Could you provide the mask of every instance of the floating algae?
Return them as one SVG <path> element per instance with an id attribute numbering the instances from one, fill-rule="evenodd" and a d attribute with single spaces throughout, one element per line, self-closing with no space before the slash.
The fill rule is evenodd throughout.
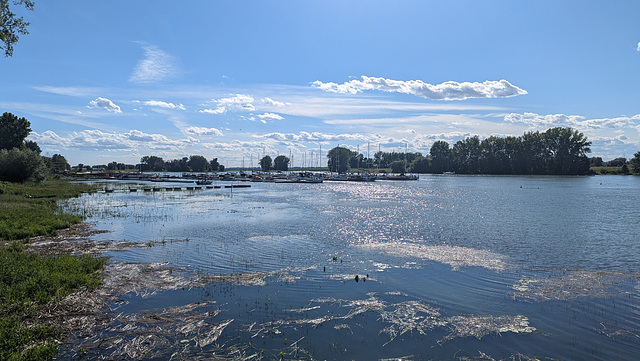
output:
<path id="1" fill-rule="evenodd" d="M 501 255 L 490 251 L 457 246 L 443 245 L 423 245 L 401 242 L 396 243 L 373 243 L 365 244 L 362 246 L 394 256 L 421 258 L 449 265 L 457 272 L 462 267 L 470 267 L 472 266 L 481 267 L 496 271 L 503 271 L 508 268 Z"/>
<path id="2" fill-rule="evenodd" d="M 537 330 L 533 327 L 529 326 L 529 321 L 527 317 L 521 315 L 511 316 L 507 315 L 501 316 L 471 315 L 463 315 L 450 317 L 446 319 L 446 324 L 452 331 L 438 343 L 442 343 L 456 338 L 467 337 L 474 337 L 478 339 L 491 334 L 499 334 L 507 332 L 520 333 L 532 333 Z"/>
<path id="3" fill-rule="evenodd" d="M 289 312 L 300 313 L 307 312 L 318 309 L 321 307 L 319 306 L 313 306 L 315 307 L 310 307 L 295 309 L 290 309 L 284 311 Z"/>
<path id="4" fill-rule="evenodd" d="M 591 271 L 577 270 L 579 271 L 568 271 L 558 276 L 551 276 L 547 278 L 523 278 L 511 287 L 515 290 L 510 295 L 515 299 L 531 300 L 536 302 L 554 300 L 563 301 L 570 300 L 582 297 L 597 298 L 605 298 L 613 295 L 613 287 L 619 284 L 622 278 L 622 274 L 613 272 Z"/>
<path id="5" fill-rule="evenodd" d="M 169 266 L 168 263 L 136 263 L 110 262 L 106 265 L 105 272 L 104 288 L 112 294 L 121 294 L 132 293 L 145 298 L 149 297 L 160 291 L 174 290 L 193 287 L 197 285 L 190 279 L 184 276 L 180 270 Z"/>
<path id="6" fill-rule="evenodd" d="M 177 307 L 171 307 L 155 311 L 148 311 L 136 314 L 120 314 L 113 319 L 110 327 L 106 328 L 94 335 L 74 345 L 73 349 L 78 350 L 101 359 L 125 359 L 176 358 L 181 359 L 187 356 L 193 359 L 197 359 L 196 354 L 204 352 L 230 356 L 235 355 L 239 359 L 245 359 L 244 353 L 236 347 L 228 349 L 216 344 L 226 327 L 234 321 L 232 319 L 215 322 L 211 319 L 219 314 L 220 309 L 211 309 L 213 302 L 206 302 Z"/>
<path id="7" fill-rule="evenodd" d="M 384 329 L 380 332 L 388 335 L 390 339 L 387 343 L 391 342 L 397 337 L 409 332 L 416 331 L 423 335 L 437 326 L 441 326 L 445 323 L 440 318 L 440 312 L 435 308 L 417 301 L 409 301 L 396 304 L 390 311 L 384 310 L 380 313 L 381 320 L 392 324 Z"/>
<path id="8" fill-rule="evenodd" d="M 332 298 L 321 298 L 312 300 L 310 303 L 333 304 L 350 310 L 344 315 L 328 314 L 329 310 L 323 311 L 321 306 L 315 306 L 307 308 L 307 312 L 317 311 L 322 317 L 313 318 L 293 319 L 289 318 L 261 324 L 257 331 L 251 326 L 248 331 L 252 333 L 252 337 L 263 336 L 282 333 L 281 328 L 289 326 L 309 325 L 316 327 L 327 322 L 352 319 L 361 314 L 369 312 L 380 315 L 378 320 L 386 325 L 378 333 L 387 335 L 390 339 L 383 346 L 393 341 L 398 337 L 408 332 L 416 332 L 422 335 L 426 335 L 436 328 L 448 328 L 452 331 L 443 339 L 437 342 L 442 343 L 460 337 L 474 337 L 479 339 L 490 334 L 499 334 L 507 332 L 520 333 L 531 333 L 537 330 L 529 325 L 529 320 L 523 315 L 509 316 L 487 316 L 471 315 L 457 316 L 445 318 L 441 316 L 440 310 L 420 301 L 407 301 L 396 303 L 386 302 L 377 297 L 375 293 L 370 293 L 368 299 L 354 300 L 348 300 Z M 348 329 L 353 333 L 348 325 L 341 323 L 337 323 L 332 327 L 337 330 L 342 329 Z"/>
<path id="9" fill-rule="evenodd" d="M 352 318 L 355 316 L 365 312 L 372 311 L 380 313 L 384 311 L 385 306 L 385 302 L 377 298 L 373 294 L 369 294 L 369 298 L 365 300 L 360 300 L 346 301 L 345 307 L 352 307 L 348 314 L 342 317 L 344 319 Z"/>
<path id="10" fill-rule="evenodd" d="M 265 286 L 266 284 L 265 278 L 267 277 L 267 273 L 261 272 L 255 272 L 251 273 L 237 273 L 231 274 L 209 275 L 201 278 L 205 281 L 218 282 L 222 282 L 236 285 L 253 286 Z"/>
<path id="11" fill-rule="evenodd" d="M 603 328 L 599 329 L 595 329 L 598 333 L 606 336 L 612 339 L 630 339 L 635 341 L 640 340 L 640 330 L 631 330 L 618 328 L 614 326 L 607 326 L 603 321 L 599 325 Z"/>
<path id="12" fill-rule="evenodd" d="M 108 262 L 103 272 L 104 278 L 102 287 L 90 292 L 82 291 L 70 294 L 58 303 L 52 303 L 37 310 L 38 318 L 46 323 L 57 326 L 65 334 L 72 335 L 68 338 L 71 343 L 89 337 L 99 330 L 104 328 L 110 323 L 113 309 L 114 304 L 108 304 L 107 301 L 116 302 L 118 296 L 127 293 L 134 293 L 144 298 L 153 294 L 158 290 L 174 290 L 189 286 L 192 282 L 164 264 L 145 264 L 114 262 Z"/>
<path id="13" fill-rule="evenodd" d="M 546 358 L 540 358 L 529 356 L 519 353 L 511 354 L 508 359 L 503 360 L 516 361 L 540 361 L 542 360 L 557 361 L 556 359 Z M 497 360 L 490 356 L 478 350 L 478 355 L 469 357 L 470 356 L 463 356 L 457 357 L 458 360 L 463 361 L 479 360 L 492 361 L 501 361 L 504 359 L 499 359 Z"/>
<path id="14" fill-rule="evenodd" d="M 266 286 L 268 280 L 273 280 L 277 282 L 292 283 L 296 281 L 302 277 L 298 275 L 316 267 L 312 267 L 300 268 L 288 267 L 284 269 L 267 272 L 261 272 L 239 273 L 212 275 L 200 276 L 201 285 L 205 285 L 207 283 L 226 283 L 235 285 L 250 286 Z"/>

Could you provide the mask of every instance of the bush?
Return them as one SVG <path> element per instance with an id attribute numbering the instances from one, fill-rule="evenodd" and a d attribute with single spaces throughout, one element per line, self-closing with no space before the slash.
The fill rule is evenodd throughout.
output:
<path id="1" fill-rule="evenodd" d="M 31 181 L 39 182 L 45 179 L 47 173 L 46 168 L 41 156 L 29 149 L 24 149 L 14 148 L 10 150 L 4 149 L 0 150 L 0 181 L 21 182 Z"/>

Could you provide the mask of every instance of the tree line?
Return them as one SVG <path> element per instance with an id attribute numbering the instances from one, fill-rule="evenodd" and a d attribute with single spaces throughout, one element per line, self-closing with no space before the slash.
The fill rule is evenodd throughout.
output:
<path id="1" fill-rule="evenodd" d="M 459 174 L 552 175 L 582 175 L 591 173 L 590 167 L 593 166 L 593 158 L 589 158 L 591 142 L 580 132 L 569 128 L 557 127 L 541 132 L 527 132 L 517 137 L 512 136 L 502 137 L 492 136 L 482 140 L 476 135 L 457 142 L 452 146 L 445 141 L 435 141 L 428 155 L 417 153 L 377 152 L 372 159 L 365 158 L 360 154 L 343 147 L 335 147 L 328 152 L 328 170 L 335 172 L 346 172 L 354 168 L 390 168 L 393 173 L 407 172 L 440 174 L 446 172 L 454 172 Z M 630 162 L 635 172 L 640 173 L 640 152 L 638 152 Z M 353 165 L 357 162 L 360 166 Z"/>
<path id="2" fill-rule="evenodd" d="M 180 159 L 176 159 L 165 161 L 161 157 L 155 156 L 143 156 L 140 161 L 140 171 L 152 171 L 161 172 L 165 171 L 172 172 L 208 172 L 223 171 L 225 170 L 225 166 L 219 163 L 217 157 L 209 161 L 203 156 L 199 155 L 193 155 L 189 157 L 184 157 Z"/>

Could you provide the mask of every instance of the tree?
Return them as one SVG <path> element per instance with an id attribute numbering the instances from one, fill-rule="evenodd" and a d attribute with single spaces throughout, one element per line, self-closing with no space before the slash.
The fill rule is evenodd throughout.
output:
<path id="1" fill-rule="evenodd" d="M 544 145 L 546 149 L 546 171 L 551 174 L 587 174 L 589 171 L 589 161 L 587 154 L 591 152 L 590 146 L 591 144 L 584 135 L 576 130 L 569 128 L 556 127 L 549 129 L 542 134 Z"/>
<path id="2" fill-rule="evenodd" d="M 590 166 L 593 167 L 599 167 L 603 166 L 604 163 L 602 158 L 600 157 L 591 157 L 590 159 L 589 157 Z"/>
<path id="3" fill-rule="evenodd" d="M 41 154 L 41 149 L 38 144 L 34 141 L 29 140 L 25 140 L 24 145 L 27 148 L 37 153 L 37 154 Z"/>
<path id="4" fill-rule="evenodd" d="M 270 156 L 266 155 L 264 157 L 260 159 L 259 164 L 260 162 L 261 170 L 265 172 L 266 172 L 272 169 L 273 168 L 273 164 L 272 159 Z"/>
<path id="5" fill-rule="evenodd" d="M 203 156 L 197 155 L 193 155 L 189 157 L 187 164 L 187 165 L 191 171 L 196 172 L 203 172 L 207 171 L 209 163 L 205 157 Z"/>
<path id="6" fill-rule="evenodd" d="M 210 170 L 216 172 L 214 171 L 218 171 L 220 166 L 221 166 L 219 163 L 217 158 L 214 158 L 210 161 L 209 166 Z"/>
<path id="7" fill-rule="evenodd" d="M 548 159 L 548 150 L 546 147 L 543 135 L 537 131 L 535 132 L 525 132 L 521 138 L 520 146 L 517 151 L 520 159 L 518 162 L 521 168 L 515 173 L 520 174 L 548 174 L 546 163 Z"/>
<path id="8" fill-rule="evenodd" d="M 52 170 L 55 172 L 62 172 L 67 171 L 70 167 L 69 163 L 66 161 L 65 157 L 59 154 L 54 154 L 51 158 L 52 163 L 51 164 Z"/>
<path id="9" fill-rule="evenodd" d="M 428 158 L 427 157 L 419 156 L 414 159 L 411 163 L 409 167 L 409 171 L 413 173 L 428 173 L 430 170 L 430 162 Z"/>
<path id="10" fill-rule="evenodd" d="M 175 159 L 168 162 L 166 162 L 166 170 L 170 171 L 171 172 L 188 172 L 189 170 L 188 164 L 187 164 L 189 159 L 188 157 L 184 157 L 181 159 Z"/>
<path id="11" fill-rule="evenodd" d="M 164 171 L 166 168 L 165 163 L 161 157 L 153 156 L 144 156 L 141 158 L 142 170 L 145 171 Z"/>
<path id="12" fill-rule="evenodd" d="M 31 131 L 30 126 L 30 122 L 25 118 L 20 118 L 13 114 L 5 112 L 0 119 L 0 149 L 5 149 L 20 148 L 24 146 L 24 141 L 25 139 Z"/>
<path id="13" fill-rule="evenodd" d="M 27 28 L 29 23 L 24 21 L 23 17 L 19 17 L 11 11 L 8 0 L 0 0 L 0 49 L 4 49 L 5 57 L 13 56 L 13 45 L 19 41 L 19 34 L 25 35 L 28 34 Z M 34 2 L 30 0 L 14 0 L 13 5 L 24 5 L 27 10 L 33 10 L 34 6 Z"/>
<path id="14" fill-rule="evenodd" d="M 449 170 L 451 158 L 451 151 L 449 145 L 446 141 L 435 141 L 430 150 L 430 154 L 432 159 L 432 168 L 431 166 L 432 173 L 442 173 Z"/>
<path id="15" fill-rule="evenodd" d="M 478 136 L 474 136 L 463 140 L 458 141 L 453 147 L 452 151 L 453 169 L 457 172 L 467 174 L 474 174 L 479 172 L 479 162 L 481 154 L 480 140 Z"/>
<path id="16" fill-rule="evenodd" d="M 495 136 L 491 136 L 483 140 L 480 144 L 479 172 L 485 174 L 513 174 L 512 161 L 514 153 L 514 145 L 517 139 L 513 137 L 501 138 Z"/>
<path id="17" fill-rule="evenodd" d="M 351 160 L 357 153 L 343 147 L 335 147 L 327 153 L 329 171 L 334 172 L 343 173 L 349 171 L 350 167 Z"/>
<path id="18" fill-rule="evenodd" d="M 39 182 L 45 179 L 47 173 L 47 169 L 42 157 L 38 154 L 29 149 L 13 148 L 9 150 L 5 149 L 0 150 L 0 181 L 19 182 L 34 181 Z"/>
<path id="19" fill-rule="evenodd" d="M 633 169 L 633 173 L 638 174 L 640 174 L 640 151 L 636 153 L 635 153 L 633 158 L 630 161 L 631 166 L 632 164 Z"/>
<path id="20" fill-rule="evenodd" d="M 406 169 L 405 162 L 401 160 L 396 160 L 390 164 L 391 172 L 394 173 L 405 173 L 406 171 Z"/>
<path id="21" fill-rule="evenodd" d="M 627 163 L 627 159 L 623 157 L 618 157 L 620 158 L 616 158 L 605 163 L 605 166 L 612 167 L 620 167 L 625 164 Z"/>
<path id="22" fill-rule="evenodd" d="M 625 164 L 621 167 L 620 174 L 626 175 L 631 174 L 627 165 L 628 164 Z"/>
<path id="23" fill-rule="evenodd" d="M 290 160 L 289 158 L 283 155 L 278 155 L 274 160 L 274 169 L 278 171 L 288 171 L 289 164 Z"/>

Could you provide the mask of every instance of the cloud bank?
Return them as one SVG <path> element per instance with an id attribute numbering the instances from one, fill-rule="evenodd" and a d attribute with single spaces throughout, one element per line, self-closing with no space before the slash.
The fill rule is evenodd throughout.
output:
<path id="1" fill-rule="evenodd" d="M 40 144 L 55 147 L 61 149 L 109 151 L 120 150 L 135 151 L 141 148 L 160 150 L 182 150 L 185 146 L 199 142 L 192 138 L 173 140 L 162 134 L 152 134 L 133 129 L 125 133 L 107 132 L 96 130 L 84 130 L 80 132 L 73 132 L 66 136 L 60 136 L 54 132 L 49 130 L 41 133 L 33 132 L 28 137 Z"/>
<path id="2" fill-rule="evenodd" d="M 90 101 L 89 106 L 91 108 L 99 108 L 104 109 L 111 112 L 118 113 L 122 113 L 121 108 L 110 100 L 106 98 L 98 97 L 97 99 Z"/>
<path id="3" fill-rule="evenodd" d="M 523 113 L 525 114 L 510 113 L 505 116 L 504 120 L 511 123 L 522 123 L 537 127 L 571 127 L 579 130 L 584 129 L 602 129 L 607 128 L 614 129 L 635 126 L 640 123 L 640 114 L 630 117 L 625 116 L 613 118 L 588 119 L 584 116 L 574 115 L 556 114 L 542 115 L 534 113 Z"/>
<path id="4" fill-rule="evenodd" d="M 356 79 L 340 84 L 331 82 L 325 83 L 318 80 L 312 83 L 312 87 L 318 88 L 324 91 L 343 94 L 355 94 L 367 90 L 374 90 L 395 93 L 409 94 L 428 99 L 437 100 L 462 100 L 472 98 L 497 98 L 512 97 L 527 94 L 526 91 L 512 84 L 505 80 L 478 82 L 460 82 L 450 81 L 435 85 L 424 82 L 420 80 L 411 80 L 407 81 L 387 79 L 380 77 L 374 77 L 362 76 L 360 81 Z"/>
<path id="5" fill-rule="evenodd" d="M 293 133 L 285 133 L 275 132 L 262 135 L 258 137 L 280 141 L 299 142 L 322 142 L 345 141 L 366 141 L 371 139 L 363 134 L 354 133 L 356 134 L 327 134 L 319 132 L 306 132 L 302 131 L 297 134 Z"/>

